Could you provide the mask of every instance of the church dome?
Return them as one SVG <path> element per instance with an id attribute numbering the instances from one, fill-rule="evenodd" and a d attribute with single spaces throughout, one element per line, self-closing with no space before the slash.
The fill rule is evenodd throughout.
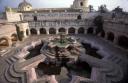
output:
<path id="1" fill-rule="evenodd" d="M 25 0 L 19 4 L 18 8 L 22 11 L 28 11 L 32 9 L 32 5 L 26 1 Z"/>

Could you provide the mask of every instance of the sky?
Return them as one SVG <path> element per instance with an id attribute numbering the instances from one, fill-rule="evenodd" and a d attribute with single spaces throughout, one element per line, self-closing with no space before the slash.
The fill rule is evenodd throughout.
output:
<path id="1" fill-rule="evenodd" d="M 70 7 L 70 6 L 73 2 L 75 0 L 27 0 L 28 2 L 32 4 L 33 8 L 51 8 L 66 7 Z M 89 0 L 88 5 L 93 5 L 95 10 L 96 9 L 99 8 L 97 7 L 103 4 L 106 4 L 108 9 L 111 10 L 118 6 L 119 6 L 125 10 L 123 11 L 128 11 L 128 0 Z M 3 11 L 5 7 L 5 6 L 14 7 L 18 7 L 18 4 L 24 0 L 0 0 L 0 11 Z"/>

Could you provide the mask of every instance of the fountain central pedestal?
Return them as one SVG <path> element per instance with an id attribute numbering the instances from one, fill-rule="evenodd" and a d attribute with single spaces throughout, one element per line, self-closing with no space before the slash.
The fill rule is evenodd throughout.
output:
<path id="1" fill-rule="evenodd" d="M 41 53 L 45 55 L 47 57 L 46 61 L 41 64 L 42 66 L 40 67 L 44 67 L 41 69 L 46 69 L 46 71 L 45 73 L 49 74 L 53 74 L 51 75 L 55 74 L 56 71 L 56 74 L 59 74 L 61 70 L 61 67 L 66 67 L 67 65 L 67 63 L 73 62 L 77 61 L 77 60 L 80 55 L 80 50 L 82 47 L 80 43 L 75 40 L 77 39 L 70 37 L 69 37 L 63 34 L 62 34 L 58 37 L 50 38 L 49 41 L 44 44 L 41 50 Z M 49 73 L 49 72 L 50 71 L 54 70 L 54 72 L 53 73 Z M 47 71 L 48 70 L 49 70 L 48 72 Z"/>

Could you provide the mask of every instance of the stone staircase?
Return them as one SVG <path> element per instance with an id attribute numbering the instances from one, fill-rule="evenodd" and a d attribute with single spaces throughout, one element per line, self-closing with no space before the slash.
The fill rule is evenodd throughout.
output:
<path id="1" fill-rule="evenodd" d="M 71 79 L 70 83 L 96 83 L 92 80 L 84 77 L 76 76 L 72 76 L 72 81 Z"/>
<path id="2" fill-rule="evenodd" d="M 121 80 L 123 76 L 122 72 L 120 71 L 122 70 L 116 70 L 117 68 L 119 67 L 114 67 L 113 64 L 110 68 L 110 66 L 106 68 L 93 68 L 92 70 L 91 79 L 95 81 L 97 83 L 106 83 L 117 82 Z M 111 65 L 111 64 L 110 63 L 110 65 Z M 116 68 L 116 69 L 115 69 L 115 68 Z"/>
<path id="3" fill-rule="evenodd" d="M 14 63 L 18 60 L 19 60 L 19 58 L 15 56 L 11 56 L 13 57 L 8 57 L 10 58 L 6 59 L 6 62 L 10 65 Z"/>
<path id="4" fill-rule="evenodd" d="M 17 71 L 15 67 L 15 62 L 16 64 L 19 59 L 18 57 L 14 55 L 14 56 L 7 58 L 6 61 L 9 65 L 5 70 L 4 76 L 6 81 L 8 82 L 6 83 L 27 83 L 26 77 L 27 79 L 26 73 L 22 71 Z"/>
<path id="5" fill-rule="evenodd" d="M 95 68 L 94 65 L 93 68 L 94 66 L 94 70 L 92 72 L 93 76 L 92 74 L 93 77 L 90 77 L 95 80 L 96 83 L 114 83 L 120 81 L 121 81 L 121 80 L 125 74 L 126 72 L 124 71 L 127 71 L 127 66 L 128 62 L 126 56 L 125 57 L 126 53 L 121 49 L 116 47 L 110 43 L 105 42 L 107 41 L 100 41 L 100 39 L 96 38 L 88 38 L 88 36 L 86 37 L 81 37 L 81 40 L 80 41 L 84 43 L 89 43 L 94 47 L 99 48 L 98 54 L 99 52 L 102 56 L 103 54 L 103 62 L 100 63 L 99 61 L 97 65 L 98 66 L 98 64 L 104 64 L 107 67 L 103 68 L 105 67 L 101 68 L 100 66 L 98 67 Z M 97 60 L 94 64 L 93 62 L 93 65 L 96 64 L 97 62 Z M 109 63 L 105 64 L 104 63 L 108 62 Z M 94 60 L 89 60 L 92 61 Z"/>
<path id="6" fill-rule="evenodd" d="M 4 83 L 29 83 L 28 80 L 28 75 L 27 70 L 23 70 L 17 69 L 17 63 L 20 63 L 24 62 L 24 56 L 25 58 L 28 54 L 29 53 L 28 50 L 35 47 L 36 45 L 40 44 L 40 40 L 39 42 L 34 42 L 30 45 L 26 46 L 19 52 L 19 51 L 15 53 L 15 54 L 10 57 L 5 59 L 5 60 L 8 64 L 8 65 L 5 70 L 4 77 L 4 78 L 6 82 Z"/>
<path id="7" fill-rule="evenodd" d="M 107 83 L 111 83 L 112 81 L 116 82 L 120 81 L 123 77 L 122 67 L 121 69 L 120 66 L 118 64 L 114 63 L 111 61 L 109 63 L 109 60 L 106 61 L 105 59 L 99 60 L 101 59 L 95 58 L 86 54 L 84 54 L 79 58 L 83 61 L 85 61 L 94 68 L 98 68 L 95 70 L 93 70 L 94 72 L 93 71 L 91 75 L 95 77 L 91 78 L 95 80 L 93 81 L 99 81 L 96 83 L 103 83 L 101 82 Z M 116 61 L 119 62 L 117 59 L 117 57 L 113 56 L 112 55 L 111 59 Z M 95 72 L 97 76 L 94 76 Z M 99 79 L 100 77 L 102 80 L 102 81 Z"/>
<path id="8" fill-rule="evenodd" d="M 119 56 L 117 56 L 116 53 L 116 51 L 110 53 L 110 50 L 113 50 L 108 48 L 109 47 L 108 45 L 102 46 L 104 45 L 99 45 L 98 41 L 97 44 L 96 43 L 92 45 L 94 47 L 99 48 L 101 54 L 106 55 L 102 57 L 104 58 L 102 59 L 96 59 L 93 57 L 94 58 L 90 58 L 91 56 L 90 57 L 86 57 L 86 60 L 83 61 L 87 61 L 91 66 L 92 67 L 91 78 L 90 80 L 94 82 L 92 83 L 118 83 L 118 81 L 120 81 L 123 77 L 125 73 L 126 72 L 122 72 L 127 70 L 127 68 L 125 68 L 126 60 L 125 60 L 122 58 L 119 57 L 124 55 L 123 53 L 122 55 L 117 53 Z M 28 75 L 27 71 L 24 71 L 18 70 L 16 66 L 14 65 L 20 61 L 20 59 L 27 55 L 27 50 L 32 48 L 36 45 L 36 43 L 33 43 L 32 45 L 25 48 L 24 51 L 17 55 L 12 55 L 11 57 L 7 58 L 6 59 L 6 63 L 7 61 L 8 65 L 4 71 L 5 71 L 3 75 L 6 82 L 3 83 L 29 83 L 28 80 Z M 52 55 L 52 54 L 48 52 L 48 50 L 43 48 L 42 46 L 41 53 L 44 54 L 53 56 Z M 85 40 L 87 39 L 83 39 L 80 41 L 89 43 L 91 41 L 86 41 Z M 90 81 L 86 80 L 84 81 L 83 82 L 91 83 Z M 72 78 L 72 83 L 75 83 L 75 79 L 73 80 Z M 43 81 L 38 82 L 41 83 L 43 83 Z M 40 43 L 41 42 L 37 43 L 38 45 Z M 36 61 L 40 60 L 38 59 L 39 60 L 34 60 Z M 103 53 L 106 52 L 106 54 Z M 23 55 L 25 56 L 20 56 Z M 31 61 L 33 61 L 32 59 Z M 96 47 L 95 45 L 96 44 Z M 108 57 L 105 57 L 106 56 Z"/>
<path id="9" fill-rule="evenodd" d="M 110 61 L 115 63 L 119 65 L 122 65 L 123 61 L 121 59 L 114 55 L 112 55 L 107 58 L 109 61 Z"/>

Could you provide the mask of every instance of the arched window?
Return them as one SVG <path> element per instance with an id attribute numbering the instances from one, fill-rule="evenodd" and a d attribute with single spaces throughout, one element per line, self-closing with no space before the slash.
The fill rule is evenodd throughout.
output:
<path id="1" fill-rule="evenodd" d="M 105 36 L 105 31 L 103 30 L 100 35 L 100 36 L 104 38 Z"/>
<path id="2" fill-rule="evenodd" d="M 128 37 L 124 36 L 119 36 L 118 39 L 118 45 L 126 49 L 128 49 Z"/>
<path id="3" fill-rule="evenodd" d="M 68 34 L 75 34 L 75 28 L 72 27 L 68 29 Z"/>
<path id="4" fill-rule="evenodd" d="M 93 27 L 91 27 L 87 29 L 87 34 L 93 34 L 94 30 Z"/>
<path id="5" fill-rule="evenodd" d="M 59 32 L 61 33 L 65 33 L 66 31 L 66 29 L 64 28 L 59 28 Z"/>
<path id="6" fill-rule="evenodd" d="M 81 26 L 78 30 L 78 34 L 84 34 L 85 33 L 85 29 L 82 27 Z"/>
<path id="7" fill-rule="evenodd" d="M 41 28 L 40 30 L 40 34 L 46 34 L 46 29 L 45 28 Z"/>
<path id="8" fill-rule="evenodd" d="M 36 35 L 37 34 L 37 30 L 33 28 L 31 30 L 30 28 L 31 35 Z"/>
<path id="9" fill-rule="evenodd" d="M 112 32 L 108 32 L 107 35 L 107 40 L 112 41 L 113 43 L 114 39 L 114 34 Z"/>
<path id="10" fill-rule="evenodd" d="M 11 40 L 13 41 L 17 41 L 18 40 L 17 36 L 18 35 L 14 33 L 14 34 L 11 35 Z"/>
<path id="11" fill-rule="evenodd" d="M 9 46 L 9 39 L 4 37 L 2 38 L 0 38 L 0 45 L 1 49 L 2 47 L 6 47 Z"/>
<path id="12" fill-rule="evenodd" d="M 50 28 L 49 30 L 49 34 L 56 34 L 56 29 L 54 28 Z"/>

